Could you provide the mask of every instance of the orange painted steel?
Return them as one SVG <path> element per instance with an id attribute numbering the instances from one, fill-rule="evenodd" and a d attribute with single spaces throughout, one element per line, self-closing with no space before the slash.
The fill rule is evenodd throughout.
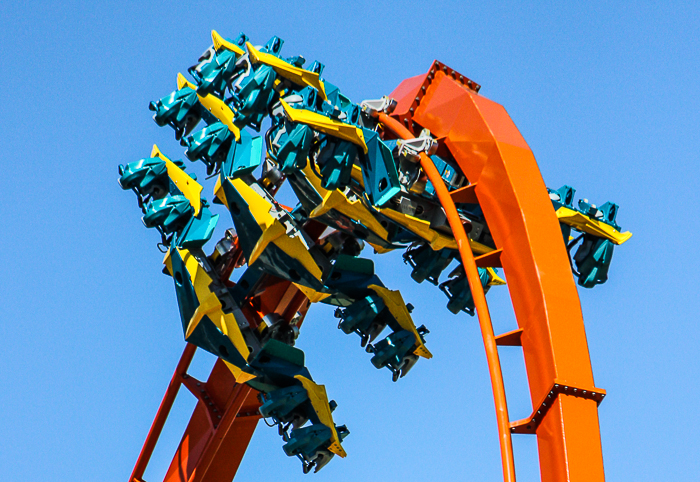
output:
<path id="1" fill-rule="evenodd" d="M 171 380 L 158 410 L 131 475 L 129 479 L 130 482 L 141 482 L 145 471 L 154 450 L 155 446 L 164 426 L 166 420 L 172 407 L 182 382 L 182 378 L 186 373 L 196 351 L 196 346 L 188 343 L 185 348 Z"/>
<path id="2" fill-rule="evenodd" d="M 183 384 L 198 400 L 174 457 L 164 478 L 164 482 L 230 482 L 236 473 L 259 419 L 257 391 L 245 385 L 237 384 L 231 372 L 221 360 L 217 360 L 206 382 L 200 382 L 186 373 L 196 351 L 196 346 L 188 343 L 179 362 L 129 480 L 133 482 L 144 482 L 144 473 L 179 389 Z"/>
<path id="3" fill-rule="evenodd" d="M 510 428 L 506 398 L 498 352 L 488 307 L 476 264 L 464 226 L 450 194 L 433 162 L 424 152 L 420 154 L 420 164 L 428 178 L 433 185 L 438 198 L 443 207 L 454 237 L 457 243 L 460 256 L 469 284 L 479 321 L 485 348 L 494 397 L 501 450 L 501 454 L 504 478 L 508 482 L 515 481 L 515 470 Z M 397 121 L 383 113 L 378 113 L 378 120 L 389 130 L 404 139 L 410 139 L 415 136 Z"/>
<path id="4" fill-rule="evenodd" d="M 234 478 L 259 419 L 257 392 L 246 385 L 236 383 L 230 371 L 221 360 L 217 360 L 209 378 L 201 388 L 208 397 L 199 401 L 194 411 L 169 468 L 164 478 L 164 482 L 229 482 Z M 210 415 L 211 405 L 219 407 L 218 414 Z"/>
<path id="5" fill-rule="evenodd" d="M 477 184 L 474 190 L 496 245 L 502 251 L 501 258 L 518 324 L 534 413 L 524 421 L 512 423 L 511 431 L 516 432 L 523 425 L 537 433 L 541 477 L 544 482 L 580 480 L 603 481 L 604 475 L 597 408 L 605 391 L 595 388 L 580 303 L 558 221 L 533 154 L 504 108 L 478 94 L 478 86 L 443 64 L 435 62 L 428 73 L 404 81 L 391 95 L 398 103 L 391 116 L 414 136 L 425 127 L 450 152 L 471 184 Z M 452 204 L 443 202 L 446 211 Z"/>

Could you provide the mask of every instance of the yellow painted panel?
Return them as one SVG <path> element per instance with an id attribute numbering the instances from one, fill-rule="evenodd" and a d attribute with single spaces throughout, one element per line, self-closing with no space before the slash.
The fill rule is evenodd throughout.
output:
<path id="1" fill-rule="evenodd" d="M 354 164 L 351 173 L 351 178 L 356 181 L 360 185 L 363 190 L 364 188 L 364 179 L 361 168 Z"/>
<path id="2" fill-rule="evenodd" d="M 246 372 L 232 364 L 224 360 L 223 360 L 225 364 L 233 374 L 236 382 L 241 384 L 256 378 L 256 375 L 251 374 Z"/>
<path id="3" fill-rule="evenodd" d="M 252 265 L 264 251 L 268 247 L 270 243 L 281 237 L 286 237 L 286 231 L 284 227 L 273 219 L 273 223 L 268 227 L 264 228 L 261 236 L 256 243 L 249 257 L 248 264 Z"/>
<path id="4" fill-rule="evenodd" d="M 384 254 L 393 251 L 393 249 L 380 246 L 370 242 L 366 241 L 364 242 L 366 242 L 375 250 L 377 254 Z"/>
<path id="5" fill-rule="evenodd" d="M 615 244 L 620 245 L 630 239 L 633 233 L 629 232 L 621 233 L 609 225 L 589 217 L 577 211 L 562 206 L 556 212 L 559 221 L 572 227 L 580 231 L 609 240 Z"/>
<path id="6" fill-rule="evenodd" d="M 298 379 L 306 390 L 310 401 L 321 423 L 330 428 L 332 433 L 331 440 L 331 444 L 328 450 L 342 457 L 346 457 L 346 453 L 342 447 L 337 433 L 328 402 L 328 399 L 324 385 L 319 385 L 305 377 L 301 375 L 296 375 L 295 378 Z"/>
<path id="7" fill-rule="evenodd" d="M 489 280 L 488 285 L 494 286 L 501 285 L 505 285 L 506 281 L 499 277 L 494 269 L 494 268 L 489 267 L 485 269 L 487 269 L 489 276 Z"/>
<path id="8" fill-rule="evenodd" d="M 170 248 L 169 248 L 165 255 L 163 262 L 164 266 L 165 265 L 168 272 L 172 277 L 173 273 L 172 264 L 171 252 Z"/>
<path id="9" fill-rule="evenodd" d="M 307 125 L 316 130 L 337 138 L 349 141 L 363 148 L 363 152 L 367 153 L 368 149 L 364 140 L 364 136 L 362 130 L 353 125 L 345 123 L 306 109 L 295 109 L 288 105 L 284 100 L 280 100 L 286 114 L 290 121 Z"/>
<path id="10" fill-rule="evenodd" d="M 234 135 L 236 141 L 240 141 L 240 129 L 233 124 L 234 113 L 226 103 L 215 95 L 211 94 L 204 96 L 197 94 L 200 104 L 210 112 L 215 117 L 225 125 Z M 186 78 L 180 73 L 178 73 L 177 81 L 179 90 L 186 86 L 196 91 L 198 87 L 186 80 Z"/>
<path id="11" fill-rule="evenodd" d="M 314 289 L 295 283 L 293 283 L 309 300 L 312 303 L 317 303 L 330 296 L 330 293 L 324 293 L 316 291 Z"/>
<path id="12" fill-rule="evenodd" d="M 225 39 L 213 29 L 211 33 L 214 46 L 217 51 L 222 47 L 228 50 L 234 52 L 238 56 L 242 55 L 246 52 L 237 45 L 232 43 Z"/>
<path id="13" fill-rule="evenodd" d="M 188 324 L 185 334 L 185 340 L 190 337 L 205 315 L 208 315 L 214 324 L 226 335 L 227 334 L 218 323 L 220 317 L 216 316 L 216 312 L 221 310 L 222 306 L 220 301 L 216 295 L 210 292 L 207 296 L 202 299 L 199 299 L 199 305 L 192 316 Z"/>
<path id="14" fill-rule="evenodd" d="M 431 246 L 433 250 L 439 250 L 444 248 L 457 249 L 457 244 L 454 238 L 444 235 L 430 228 L 430 222 L 405 214 L 393 210 L 388 208 L 379 209 L 380 213 L 427 241 Z"/>
<path id="15" fill-rule="evenodd" d="M 223 189 L 221 184 L 221 180 L 222 176 L 220 174 L 217 178 L 214 189 L 214 194 L 228 209 L 228 203 Z"/>
<path id="16" fill-rule="evenodd" d="M 151 158 L 157 157 L 165 161 L 168 174 L 169 177 L 188 200 L 194 209 L 195 216 L 199 215 L 201 208 L 201 193 L 203 189 L 199 183 L 193 179 L 183 170 L 175 164 L 162 153 L 156 145 L 154 145 L 151 154 Z"/>
<path id="17" fill-rule="evenodd" d="M 319 74 L 295 66 L 273 55 L 263 52 L 258 51 L 253 45 L 247 42 L 246 45 L 250 58 L 253 63 L 262 63 L 273 68 L 276 73 L 298 85 L 305 85 L 310 86 L 317 90 L 323 100 L 327 99 L 323 82 L 319 79 Z"/>
<path id="18" fill-rule="evenodd" d="M 377 285 L 369 285 L 368 288 L 376 292 L 378 296 L 382 299 L 389 310 L 402 328 L 413 333 L 415 337 L 418 346 L 414 352 L 414 354 L 428 359 L 432 358 L 432 354 L 425 346 L 420 337 L 409 313 L 405 303 L 399 291 L 393 291 Z"/>
<path id="19" fill-rule="evenodd" d="M 199 308 L 195 311 L 193 318 L 189 323 L 191 326 L 197 315 L 199 319 L 192 328 L 188 325 L 187 333 L 186 337 L 189 336 L 204 315 L 206 314 L 212 321 L 231 341 L 236 349 L 244 359 L 248 359 L 250 352 L 244 339 L 239 326 L 234 319 L 232 323 L 225 319 L 227 315 L 222 311 L 220 302 L 216 296 L 209 288 L 213 281 L 195 257 L 186 249 L 178 249 L 178 252 L 182 258 L 191 280 L 200 306 L 204 305 L 203 312 L 198 315 Z"/>
<path id="20" fill-rule="evenodd" d="M 344 193 L 338 190 L 331 191 L 324 189 L 321 185 L 321 180 L 313 171 L 309 162 L 303 170 L 303 171 L 309 181 L 323 199 L 322 203 L 314 209 L 310 216 L 312 218 L 320 216 L 332 209 L 334 209 L 350 218 L 361 222 L 369 229 L 384 240 L 388 239 L 388 232 L 364 205 L 359 199 L 351 202 Z"/>
<path id="21" fill-rule="evenodd" d="M 292 237 L 287 236 L 285 226 L 269 213 L 273 208 L 272 204 L 262 197 L 241 179 L 223 181 L 231 183 L 248 205 L 251 214 L 257 222 L 263 233 L 252 252 L 247 264 L 252 264 L 270 243 L 274 244 L 285 252 L 299 261 L 307 271 L 320 280 L 322 275 L 321 270 L 309 252 L 304 242 L 296 236 Z"/>

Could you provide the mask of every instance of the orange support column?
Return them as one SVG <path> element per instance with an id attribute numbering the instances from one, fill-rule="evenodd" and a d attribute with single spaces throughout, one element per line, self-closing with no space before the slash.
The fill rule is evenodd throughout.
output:
<path id="1" fill-rule="evenodd" d="M 165 477 L 163 482 L 230 482 L 234 477 L 260 418 L 257 392 L 245 384 L 236 384 L 232 373 L 221 360 L 217 360 L 207 382 L 203 383 L 190 378 L 184 382 L 188 388 L 199 400 Z"/>

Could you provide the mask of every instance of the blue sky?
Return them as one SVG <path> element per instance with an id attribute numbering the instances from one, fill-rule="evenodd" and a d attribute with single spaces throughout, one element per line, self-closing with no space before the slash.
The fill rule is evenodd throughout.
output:
<path id="1" fill-rule="evenodd" d="M 699 234 L 697 189 L 700 117 L 700 47 L 697 34 L 700 10 L 694 2 L 592 2 L 564 7 L 561 2 L 511 3 L 463 2 L 308 2 L 299 7 L 291 2 L 190 2 L 169 7 L 160 2 L 120 2 L 118 8 L 97 2 L 3 4 L 0 25 L 0 85 L 3 96 L 0 130 L 3 134 L 1 196 L 0 353 L 0 463 L 6 480 L 43 481 L 75 480 L 126 481 L 184 344 L 170 279 L 162 275 L 157 233 L 142 226 L 133 195 L 116 185 L 117 165 L 148 157 L 153 142 L 172 158 L 184 157 L 170 130 L 156 127 L 146 105 L 174 90 L 176 72 L 186 70 L 209 45 L 211 28 L 231 38 L 243 31 L 259 44 L 276 34 L 285 40 L 284 53 L 326 63 L 325 77 L 355 101 L 387 95 L 402 79 L 423 73 L 436 58 L 482 85 L 481 94 L 504 105 L 532 149 L 548 186 L 573 185 L 579 195 L 599 204 L 611 199 L 621 205 L 618 222 L 635 236 L 615 252 L 608 284 L 580 292 L 596 384 L 609 393 L 599 410 L 607 480 L 688 480 L 700 471 L 696 400 L 700 398 L 697 241 Z M 303 476 L 297 460 L 285 457 L 276 431 L 260 424 L 239 472 L 240 479 L 391 480 L 500 480 L 496 418 L 477 319 L 449 314 L 444 296 L 434 287 L 414 284 L 398 253 L 375 260 L 380 277 L 415 306 L 414 319 L 431 330 L 426 343 L 436 357 L 419 363 L 407 378 L 393 384 L 387 371 L 376 371 L 354 337 L 342 335 L 328 307 L 313 307 L 297 344 L 307 353 L 307 366 L 339 404 L 335 420 L 348 425 L 347 460 L 335 460 L 316 475 Z M 523 418 L 531 412 L 521 353 L 515 348 L 501 348 L 511 419 Z M 195 401 L 182 392 L 145 479 L 152 482 L 164 473 Z M 535 437 L 514 436 L 518 480 L 539 480 Z M 506 288 L 494 288 L 488 296 L 497 334 L 516 327 Z M 213 358 L 202 354 L 195 359 L 193 374 L 203 377 Z"/>

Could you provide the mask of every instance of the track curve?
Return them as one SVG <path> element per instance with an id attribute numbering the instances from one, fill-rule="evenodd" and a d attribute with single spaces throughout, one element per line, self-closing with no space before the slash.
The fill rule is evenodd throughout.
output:
<path id="1" fill-rule="evenodd" d="M 503 266 L 519 328 L 519 336 L 524 355 L 533 409 L 531 417 L 505 425 L 508 415 L 493 329 L 471 250 L 458 241 L 466 237 L 463 226 L 453 218 L 450 223 L 460 246 L 460 252 L 475 300 L 482 330 L 494 392 L 505 481 L 515 480 L 510 433 L 537 433 L 542 481 L 583 480 L 604 480 L 604 476 L 597 408 L 606 391 L 595 388 L 580 303 L 558 221 L 533 154 L 510 117 L 502 106 L 478 94 L 478 86 L 446 66 L 436 61 L 427 74 L 405 80 L 389 95 L 397 101 L 397 106 L 390 116 L 379 114 L 386 128 L 402 138 L 417 136 L 424 128 L 449 149 L 472 186 L 501 256 L 491 256 L 491 265 Z M 446 189 L 436 191 L 448 217 L 454 210 L 454 201 Z M 436 187 L 440 178 L 426 155 L 421 163 Z"/>

